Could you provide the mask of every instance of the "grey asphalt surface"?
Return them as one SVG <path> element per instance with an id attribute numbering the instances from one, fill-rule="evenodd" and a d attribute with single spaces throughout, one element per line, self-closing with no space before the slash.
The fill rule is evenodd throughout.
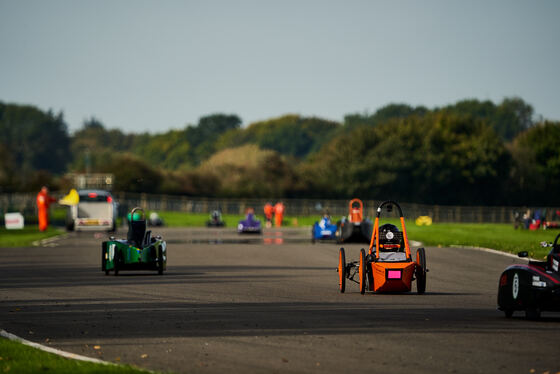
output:
<path id="1" fill-rule="evenodd" d="M 29 340 L 67 351 L 113 362 L 128 363 L 148 369 L 181 373 L 503 373 L 555 373 L 560 371 L 560 314 L 544 313 L 541 321 L 526 321 L 520 313 L 508 320 L 496 309 L 497 282 L 501 272 L 507 265 L 524 260 L 474 250 L 454 248 L 426 248 L 428 269 L 427 294 L 359 294 L 357 284 L 347 284 L 347 293 L 339 294 L 336 270 L 339 246 L 331 243 L 311 244 L 309 229 L 269 230 L 261 237 L 240 237 L 231 229 L 156 229 L 168 242 L 168 269 L 162 277 L 152 272 L 124 272 L 117 277 L 104 275 L 100 268 L 101 242 L 107 235 L 95 233 L 73 233 L 54 242 L 54 247 L 0 248 L 0 328 Z M 347 261 L 358 258 L 360 244 L 346 245 Z"/>

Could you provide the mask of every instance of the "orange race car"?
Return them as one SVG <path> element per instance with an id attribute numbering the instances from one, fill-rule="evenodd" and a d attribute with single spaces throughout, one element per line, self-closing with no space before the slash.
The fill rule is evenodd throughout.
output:
<path id="1" fill-rule="evenodd" d="M 367 290 L 377 292 L 407 292 L 412 289 L 412 280 L 416 280 L 417 294 L 424 294 L 426 286 L 426 261 L 424 248 L 418 248 L 416 252 L 416 260 L 412 261 L 411 252 L 406 232 L 402 210 L 398 203 L 391 201 L 385 201 L 378 206 L 368 255 L 362 247 L 359 261 L 354 261 L 346 264 L 344 248 L 340 248 L 338 270 L 340 292 L 344 293 L 346 279 L 358 283 L 362 294 Z M 379 222 L 382 208 L 386 208 L 387 212 L 391 212 L 394 205 L 398 210 L 402 231 L 392 224 L 385 224 L 379 227 Z M 358 280 L 353 279 L 358 275 Z"/>
<path id="2" fill-rule="evenodd" d="M 335 234 L 338 243 L 346 243 L 350 242 L 363 243 L 369 243 L 371 240 L 373 229 L 373 225 L 371 221 L 363 215 L 363 204 L 361 200 L 356 197 L 349 202 L 349 212 L 348 217 L 344 217 L 341 221 L 337 222 L 337 230 Z"/>

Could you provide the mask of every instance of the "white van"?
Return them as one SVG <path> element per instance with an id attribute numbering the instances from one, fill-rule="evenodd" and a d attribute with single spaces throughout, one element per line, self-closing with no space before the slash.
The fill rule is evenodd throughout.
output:
<path id="1" fill-rule="evenodd" d="M 76 231 L 97 230 L 116 231 L 117 208 L 118 207 L 110 192 L 102 190 L 78 190 L 79 200 L 78 204 L 69 207 L 66 226 L 69 231 L 76 230 Z"/>

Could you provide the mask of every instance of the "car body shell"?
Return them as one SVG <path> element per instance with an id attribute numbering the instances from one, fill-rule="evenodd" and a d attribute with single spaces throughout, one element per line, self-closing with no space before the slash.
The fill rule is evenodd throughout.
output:
<path id="1" fill-rule="evenodd" d="M 324 217 L 319 221 L 314 223 L 312 230 L 312 241 L 319 240 L 336 240 L 337 236 L 338 224 L 331 224 L 330 218 Z"/>
<path id="2" fill-rule="evenodd" d="M 336 235 L 338 243 L 364 243 L 368 244 L 370 243 L 373 231 L 373 223 L 363 215 L 363 203 L 359 198 L 355 198 L 350 200 L 348 209 L 349 211 L 347 216 L 337 223 L 338 228 L 338 232 Z"/>
<path id="3" fill-rule="evenodd" d="M 66 225 L 68 230 L 83 231 L 115 231 L 117 222 L 118 205 L 115 201 L 110 192 L 103 190 L 81 190 L 77 192 L 80 198 L 78 203 L 68 207 Z"/>
<path id="4" fill-rule="evenodd" d="M 112 237 L 107 241 L 102 242 L 101 261 L 102 270 L 108 275 L 110 271 L 114 271 L 115 275 L 124 270 L 156 270 L 161 275 L 166 268 L 167 260 L 167 243 L 159 236 L 152 237 L 150 230 L 146 231 L 146 221 L 144 211 L 137 207 L 132 210 L 129 216 L 129 230 L 127 235 L 127 239 L 116 239 Z"/>
<path id="5" fill-rule="evenodd" d="M 167 256 L 167 245 L 165 241 L 161 239 L 156 239 L 147 246 L 142 247 L 138 247 L 130 243 L 126 240 L 111 240 L 102 242 L 102 271 L 109 272 L 109 271 L 136 270 L 149 270 L 162 271 L 166 270 Z"/>
<path id="6" fill-rule="evenodd" d="M 362 295 L 367 290 L 378 293 L 389 292 L 407 292 L 411 291 L 413 281 L 416 280 L 418 294 L 423 294 L 425 290 L 427 272 L 424 248 L 417 248 L 416 261 L 412 260 L 404 219 L 401 207 L 395 201 L 385 201 L 378 206 L 368 253 L 362 248 L 360 252 L 360 260 L 346 264 L 344 248 L 339 250 L 339 263 L 338 267 L 340 292 L 345 292 L 345 278 L 360 284 L 360 291 Z M 386 206 L 389 211 L 393 206 L 397 207 L 399 213 L 402 231 L 391 224 L 383 225 L 383 230 L 387 230 L 380 233 L 379 222 L 382 208 Z M 354 280 L 355 275 L 359 276 L 358 281 Z M 384 235 L 383 241 L 379 240 L 381 235 Z"/>
<path id="7" fill-rule="evenodd" d="M 499 310 L 503 311 L 507 317 L 511 317 L 515 311 L 524 311 L 527 318 L 539 318 L 541 311 L 560 311 L 560 245 L 558 242 L 560 234 L 558 234 L 550 252 L 547 256 L 546 261 L 531 261 L 527 264 L 515 264 L 507 267 L 502 273 L 499 279 L 498 286 L 498 296 L 497 301 Z"/>
<path id="8" fill-rule="evenodd" d="M 253 213 L 249 213 L 244 220 L 239 221 L 237 229 L 238 229 L 238 233 L 243 234 L 262 234 L 262 228 L 260 220 L 256 219 L 255 215 Z"/>

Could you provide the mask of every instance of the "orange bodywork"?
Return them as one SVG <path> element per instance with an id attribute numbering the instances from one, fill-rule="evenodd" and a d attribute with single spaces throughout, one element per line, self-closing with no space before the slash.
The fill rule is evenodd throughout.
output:
<path id="1" fill-rule="evenodd" d="M 349 221 L 352 222 L 361 222 L 363 219 L 363 204 L 361 200 L 356 198 L 353 198 L 349 203 Z"/>
<path id="2" fill-rule="evenodd" d="M 371 262 L 374 282 L 373 291 L 378 292 L 407 292 L 411 290 L 412 281 L 416 266 L 416 262 Z"/>
<path id="3" fill-rule="evenodd" d="M 400 219 L 407 261 L 393 262 L 382 262 L 374 261 L 370 264 L 373 277 L 373 291 L 378 292 L 407 292 L 411 290 L 411 286 L 417 263 L 411 260 L 411 254 L 409 245 L 403 216 L 401 214 Z M 369 255 L 374 254 L 376 259 L 380 259 L 380 252 L 381 246 L 379 242 L 379 218 L 381 209 L 380 205 L 374 223 L 373 233 L 369 248 Z M 400 245 L 391 245 L 391 249 L 400 249 Z"/>

